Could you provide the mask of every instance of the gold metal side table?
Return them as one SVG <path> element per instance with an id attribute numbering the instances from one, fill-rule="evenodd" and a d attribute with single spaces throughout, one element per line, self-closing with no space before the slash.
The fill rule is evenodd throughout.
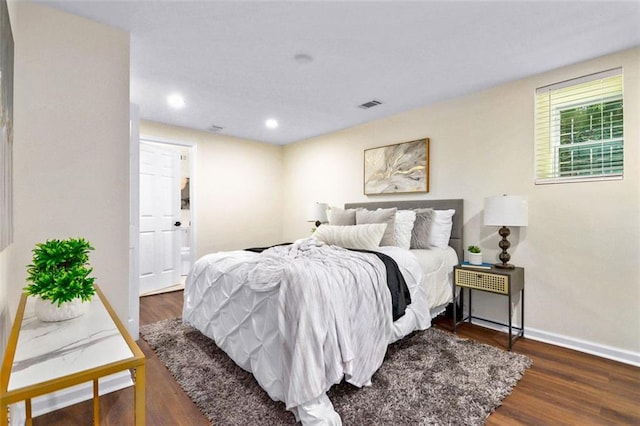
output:
<path id="1" fill-rule="evenodd" d="M 8 425 L 9 405 L 24 401 L 27 426 L 32 424 L 31 400 L 36 397 L 83 383 L 93 382 L 94 425 L 99 425 L 99 393 L 98 382 L 100 378 L 127 370 L 131 371 L 134 387 L 134 410 L 135 424 L 141 426 L 145 424 L 145 356 L 116 315 L 101 290 L 96 286 L 96 294 L 92 299 L 85 314 L 79 317 L 57 323 L 45 323 L 38 320 L 33 313 L 34 298 L 22 295 L 7 346 L 2 365 L 0 385 L 0 426 Z"/>

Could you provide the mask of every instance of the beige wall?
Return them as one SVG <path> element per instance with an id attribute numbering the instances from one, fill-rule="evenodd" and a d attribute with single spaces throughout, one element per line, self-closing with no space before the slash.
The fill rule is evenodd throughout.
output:
<path id="1" fill-rule="evenodd" d="M 282 199 L 282 176 L 283 148 L 279 146 L 229 137 L 222 135 L 144 121 L 140 123 L 140 135 L 176 141 L 196 143 L 197 155 L 196 170 L 192 172 L 194 186 L 196 190 L 196 211 L 192 211 L 197 221 L 197 257 L 216 251 L 239 249 L 255 246 L 264 246 L 282 242 L 282 222 L 280 218 Z"/>
<path id="2" fill-rule="evenodd" d="M 556 342 L 564 339 L 630 352 L 640 360 L 640 272 L 639 268 L 640 236 L 639 178 L 640 50 L 637 48 L 504 85 L 474 94 L 373 122 L 343 131 L 286 146 L 284 180 L 286 184 L 283 215 L 284 239 L 290 240 L 309 234 L 304 215 L 306 203 L 313 200 L 341 206 L 344 202 L 372 200 L 464 198 L 465 245 L 480 243 L 485 252 L 485 260 L 493 261 L 497 252 L 497 228 L 482 226 L 483 197 L 504 194 L 528 195 L 530 208 L 529 227 L 512 231 L 512 262 L 526 268 L 526 326 L 541 337 L 554 337 Z M 533 184 L 534 92 L 537 87 L 620 66 L 624 68 L 625 94 L 625 179 L 616 181 L 537 186 Z M 431 191 L 428 195 L 364 197 L 362 189 L 363 169 L 363 149 L 423 138 L 431 138 Z M 476 315 L 506 321 L 504 299 L 481 294 L 474 298 Z"/>
<path id="3" fill-rule="evenodd" d="M 277 243 L 309 235 L 310 226 L 304 218 L 308 202 L 319 201 L 339 205 L 349 201 L 460 197 L 465 199 L 465 241 L 482 245 L 487 261 L 498 251 L 496 229 L 481 226 L 483 197 L 504 193 L 530 196 L 530 227 L 512 232 L 512 261 L 526 268 L 526 324 L 531 330 L 639 354 L 640 350 L 640 272 L 638 268 L 640 243 L 639 180 L 640 48 L 533 77 L 467 96 L 285 147 L 257 143 L 204 132 L 143 122 L 140 134 L 196 143 L 197 147 L 198 256 L 214 251 Z M 123 320 L 128 316 L 128 190 L 129 38 L 126 33 L 86 20 L 26 2 L 9 5 L 16 45 L 15 92 L 15 244 L 0 254 L 0 305 L 14 313 L 34 244 L 49 238 L 84 236 L 97 247 L 91 258 L 98 281 Z M 619 181 L 533 186 L 533 95 L 536 87 L 623 65 L 625 80 L 625 180 Z M 362 149 L 425 137 L 431 138 L 431 193 L 420 196 L 365 197 L 362 193 Z M 504 321 L 504 304 L 492 297 L 477 296 L 477 314 Z"/>
<path id="4" fill-rule="evenodd" d="M 124 322 L 128 318 L 129 130 L 129 34 L 82 18 L 28 2 L 12 3 L 12 23 L 15 42 L 14 119 L 14 193 L 15 241 L 9 253 L 7 279 L 8 307 L 14 316 L 22 288 L 25 284 L 26 266 L 31 260 L 31 251 L 36 243 L 52 238 L 83 237 L 89 240 L 96 249 L 90 257 L 97 281 Z"/>
<path id="5" fill-rule="evenodd" d="M 9 309 L 8 298 L 9 280 L 8 276 L 9 260 L 13 246 L 11 245 L 0 252 L 0 354 L 3 354 L 8 337 L 12 320 L 11 317 L 11 313 Z"/>

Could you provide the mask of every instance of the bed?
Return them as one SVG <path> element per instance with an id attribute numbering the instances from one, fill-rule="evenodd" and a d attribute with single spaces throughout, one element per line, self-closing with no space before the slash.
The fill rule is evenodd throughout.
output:
<path id="1" fill-rule="evenodd" d="M 321 424 L 338 425 L 342 423 L 325 393 L 331 386 L 344 380 L 358 387 L 369 385 L 372 376 L 382 363 L 387 345 L 415 331 L 430 327 L 432 318 L 441 313 L 452 300 L 452 268 L 462 257 L 463 200 L 457 199 L 345 204 L 344 209 L 388 209 L 394 207 L 400 210 L 431 208 L 437 210 L 455 209 L 448 244 L 428 249 L 408 250 L 397 247 L 379 247 L 372 252 L 350 250 L 328 244 L 317 238 L 305 238 L 289 244 L 258 251 L 241 250 L 209 254 L 198 260 L 186 279 L 182 320 L 212 339 L 242 368 L 252 373 L 260 385 L 272 399 L 281 401 L 304 424 Z M 389 286 L 388 257 L 396 264 L 410 301 L 404 308 Z M 371 225 L 377 231 L 382 228 Z"/>

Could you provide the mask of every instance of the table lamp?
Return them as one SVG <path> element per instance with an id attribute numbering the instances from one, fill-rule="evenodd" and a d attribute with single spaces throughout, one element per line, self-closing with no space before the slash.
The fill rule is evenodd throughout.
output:
<path id="1" fill-rule="evenodd" d="M 327 204 L 315 202 L 316 203 L 309 204 L 307 212 L 307 222 L 314 222 L 317 229 L 322 223 L 326 223 L 328 221 L 326 212 L 327 208 Z"/>
<path id="2" fill-rule="evenodd" d="M 500 226 L 498 233 L 502 238 L 498 245 L 502 251 L 499 255 L 500 263 L 495 264 L 494 267 L 505 269 L 512 269 L 516 266 L 509 264 L 510 256 L 507 250 L 510 246 L 510 242 L 506 239 L 510 234 L 509 226 L 528 226 L 528 201 L 526 196 L 515 196 L 503 195 L 501 196 L 487 197 L 484 201 L 484 226 Z"/>

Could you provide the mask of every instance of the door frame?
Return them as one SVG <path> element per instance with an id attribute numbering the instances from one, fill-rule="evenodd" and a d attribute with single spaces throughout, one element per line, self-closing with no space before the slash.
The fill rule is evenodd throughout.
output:
<path id="1" fill-rule="evenodd" d="M 131 202 L 130 213 L 130 254 L 129 317 L 129 332 L 135 337 L 139 337 L 139 300 L 140 296 L 139 257 L 139 227 L 140 223 L 139 212 L 140 198 L 139 194 L 140 182 L 140 140 L 162 144 L 189 148 L 189 166 L 190 170 L 189 183 L 189 189 L 191 218 L 190 259 L 192 266 L 197 258 L 196 250 L 198 230 L 197 221 L 197 198 L 195 197 L 197 185 L 197 143 L 193 141 L 186 141 L 153 136 L 142 134 L 137 134 L 136 129 L 132 129 L 130 157 L 130 198 Z"/>
<path id="2" fill-rule="evenodd" d="M 139 113 L 139 108 L 137 104 L 130 103 L 130 153 L 129 155 L 130 167 L 129 223 L 129 311 L 127 321 L 128 331 L 136 341 L 139 337 L 139 290 L 140 286 L 139 273 L 139 229 L 140 225 L 139 208 L 140 157 Z"/>

